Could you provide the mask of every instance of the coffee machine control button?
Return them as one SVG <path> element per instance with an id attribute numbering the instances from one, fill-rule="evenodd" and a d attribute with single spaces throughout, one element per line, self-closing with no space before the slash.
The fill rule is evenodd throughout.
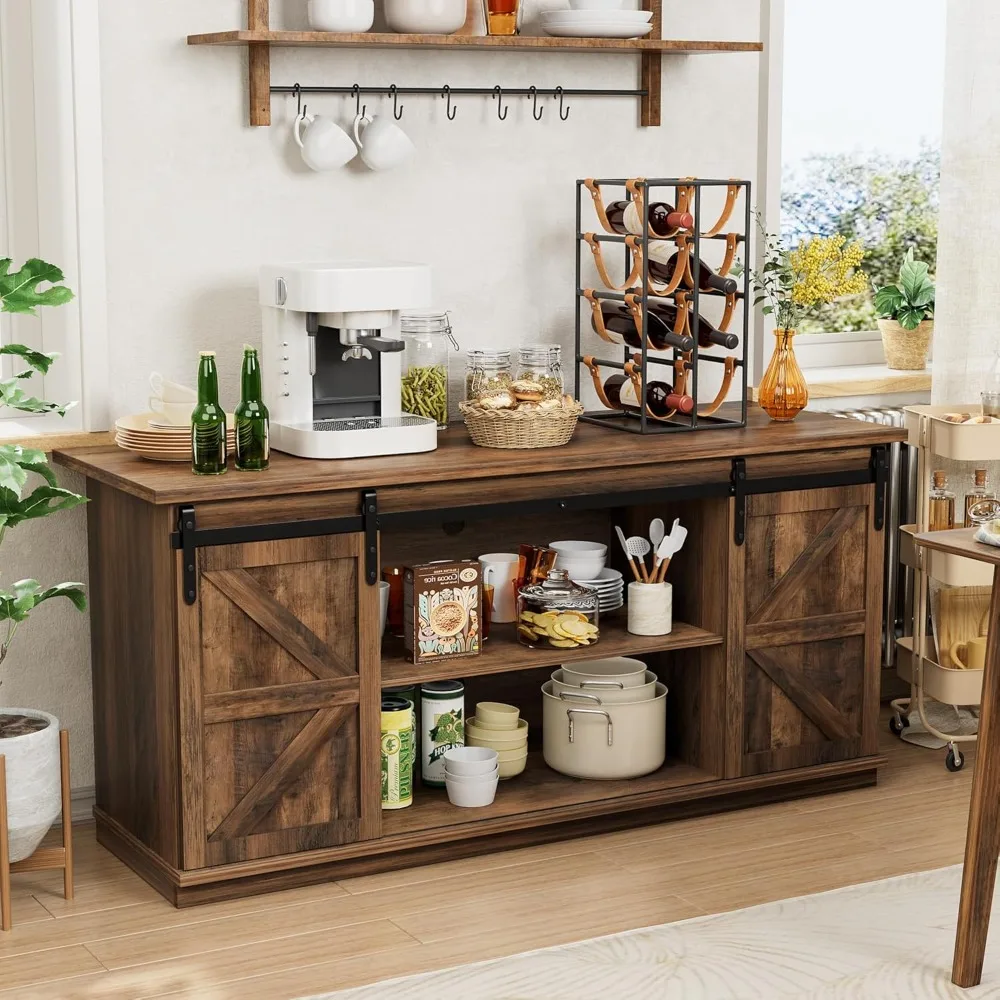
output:
<path id="1" fill-rule="evenodd" d="M 287 300 L 287 288 L 285 279 L 279 276 L 276 280 L 275 297 L 277 306 L 283 306 Z"/>

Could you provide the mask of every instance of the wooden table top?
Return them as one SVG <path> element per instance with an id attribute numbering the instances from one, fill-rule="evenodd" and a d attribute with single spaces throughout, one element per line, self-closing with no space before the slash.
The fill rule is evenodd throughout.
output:
<path id="1" fill-rule="evenodd" d="M 914 542 L 925 547 L 995 565 L 1000 565 L 1000 548 L 973 540 L 977 528 L 962 528 L 914 534 Z"/>
<path id="2" fill-rule="evenodd" d="M 53 458 L 68 469 L 157 504 L 193 502 L 472 479 L 512 477 L 539 472 L 578 472 L 621 465 L 647 465 L 719 458 L 869 447 L 905 439 L 904 429 L 830 416 L 819 412 L 802 412 L 793 423 L 772 423 L 760 409 L 752 407 L 746 428 L 640 436 L 580 423 L 572 441 L 564 447 L 532 450 L 501 450 L 475 447 L 461 422 L 440 433 L 436 452 L 362 459 L 310 460 L 272 452 L 270 470 L 259 474 L 231 472 L 219 477 L 195 477 L 188 464 L 151 462 L 116 447 L 56 450 Z"/>

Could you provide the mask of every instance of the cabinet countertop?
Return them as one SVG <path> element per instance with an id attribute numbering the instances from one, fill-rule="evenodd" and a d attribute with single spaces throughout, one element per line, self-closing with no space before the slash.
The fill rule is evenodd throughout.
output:
<path id="1" fill-rule="evenodd" d="M 272 452 L 271 467 L 266 473 L 231 472 L 219 477 L 195 477 L 186 463 L 153 463 L 116 447 L 56 450 L 53 458 L 63 466 L 152 503 L 201 502 L 439 482 L 516 477 L 539 472 L 583 472 L 620 466 L 651 465 L 743 456 L 826 451 L 833 449 L 869 447 L 905 439 L 904 430 L 804 411 L 791 423 L 772 423 L 761 410 L 752 407 L 746 428 L 647 435 L 627 434 L 581 422 L 572 441 L 565 447 L 530 450 L 501 450 L 475 447 L 460 422 L 439 435 L 438 450 L 429 453 L 360 459 L 310 460 Z"/>

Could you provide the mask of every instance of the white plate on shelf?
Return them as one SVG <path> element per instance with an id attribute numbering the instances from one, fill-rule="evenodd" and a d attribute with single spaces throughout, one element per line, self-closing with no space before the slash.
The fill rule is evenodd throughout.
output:
<path id="1" fill-rule="evenodd" d="M 543 28 L 548 35 L 555 37 L 587 37 L 602 38 L 635 39 L 648 35 L 652 29 L 652 25 L 647 25 L 640 29 L 632 27 L 618 25 L 598 26 L 572 25 L 543 25 Z"/>
<path id="2" fill-rule="evenodd" d="M 652 20 L 652 11 L 622 10 L 563 10 L 557 11 L 543 12 L 540 16 L 541 22 L 560 23 L 577 23 L 594 22 L 616 24 L 636 24 L 640 25 L 648 23 Z"/>

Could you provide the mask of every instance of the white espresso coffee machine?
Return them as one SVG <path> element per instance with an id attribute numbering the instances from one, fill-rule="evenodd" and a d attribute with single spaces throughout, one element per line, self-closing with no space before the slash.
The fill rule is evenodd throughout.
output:
<path id="1" fill-rule="evenodd" d="M 436 421 L 401 412 L 401 364 L 405 343 L 398 337 L 399 311 L 431 305 L 430 266 L 416 263 L 349 261 L 301 262 L 263 266 L 260 273 L 260 301 L 263 311 L 262 375 L 264 397 L 270 412 L 271 444 L 278 450 L 308 458 L 336 459 L 432 451 L 438 446 Z"/>

